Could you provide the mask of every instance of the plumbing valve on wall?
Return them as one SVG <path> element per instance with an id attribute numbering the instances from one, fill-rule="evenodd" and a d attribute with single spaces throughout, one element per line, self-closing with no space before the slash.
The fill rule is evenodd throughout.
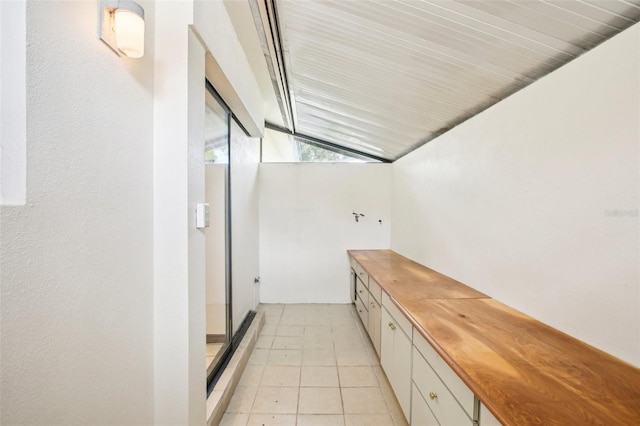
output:
<path id="1" fill-rule="evenodd" d="M 354 217 L 355 221 L 355 222 L 359 222 L 361 217 L 365 217 L 365 215 L 361 213 L 356 213 L 354 210 L 352 213 Z M 378 222 L 381 226 L 382 224 L 382 220 L 380 219 L 379 218 Z"/>

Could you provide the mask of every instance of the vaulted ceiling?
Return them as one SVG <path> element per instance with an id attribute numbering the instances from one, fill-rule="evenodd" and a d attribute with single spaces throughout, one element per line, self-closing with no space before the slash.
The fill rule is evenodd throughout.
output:
<path id="1" fill-rule="evenodd" d="M 240 37 L 243 44 L 262 54 L 249 60 L 261 76 L 269 111 L 267 118 L 272 124 L 309 137 L 389 160 L 396 159 L 577 57 L 640 20 L 640 0 L 380 0 L 249 0 L 251 34 L 244 28 Z M 236 23 L 241 13 L 230 4 L 228 8 Z"/>

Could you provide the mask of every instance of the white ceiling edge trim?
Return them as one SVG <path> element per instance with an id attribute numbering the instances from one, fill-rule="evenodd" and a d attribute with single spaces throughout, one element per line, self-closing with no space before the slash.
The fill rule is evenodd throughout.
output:
<path id="1" fill-rule="evenodd" d="M 252 69 L 237 36 L 231 19 L 223 3 L 215 1 L 209 2 L 199 2 L 194 2 L 194 24 L 192 28 L 209 54 L 207 55 L 206 70 L 207 77 L 251 137 L 262 137 L 264 133 L 264 125 L 265 119 L 262 93 L 253 73 Z"/>

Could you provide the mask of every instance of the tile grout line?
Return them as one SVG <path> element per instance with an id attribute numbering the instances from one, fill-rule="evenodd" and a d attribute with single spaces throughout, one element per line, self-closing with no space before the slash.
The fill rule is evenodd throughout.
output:
<path id="1" fill-rule="evenodd" d="M 298 426 L 299 418 L 300 401 L 302 385 L 302 373 L 303 355 L 304 353 L 302 348 L 301 350 L 300 369 L 300 373 L 298 381 L 298 401 L 296 406 L 295 421 L 296 426 Z M 304 339 L 305 331 L 306 331 L 305 327 L 303 327 L 303 339 Z M 304 340 L 303 341 L 303 348 L 304 346 Z"/>

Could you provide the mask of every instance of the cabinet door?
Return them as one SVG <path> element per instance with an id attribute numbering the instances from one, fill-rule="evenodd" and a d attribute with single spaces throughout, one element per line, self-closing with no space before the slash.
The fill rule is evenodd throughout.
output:
<path id="1" fill-rule="evenodd" d="M 408 419 L 410 415 L 411 373 L 411 367 L 412 345 L 411 341 L 402 330 L 398 324 L 383 306 L 382 312 L 381 331 L 381 364 L 387 376 L 405 416 Z"/>
<path id="2" fill-rule="evenodd" d="M 381 307 L 379 303 L 370 296 L 370 303 L 368 321 L 369 321 L 367 329 L 368 329 L 369 335 L 378 356 L 380 358 L 381 346 Z"/>
<path id="3" fill-rule="evenodd" d="M 381 364 L 392 386 L 391 378 L 394 371 L 394 338 L 395 334 L 388 324 L 393 322 L 386 309 L 383 307 L 381 314 Z"/>

